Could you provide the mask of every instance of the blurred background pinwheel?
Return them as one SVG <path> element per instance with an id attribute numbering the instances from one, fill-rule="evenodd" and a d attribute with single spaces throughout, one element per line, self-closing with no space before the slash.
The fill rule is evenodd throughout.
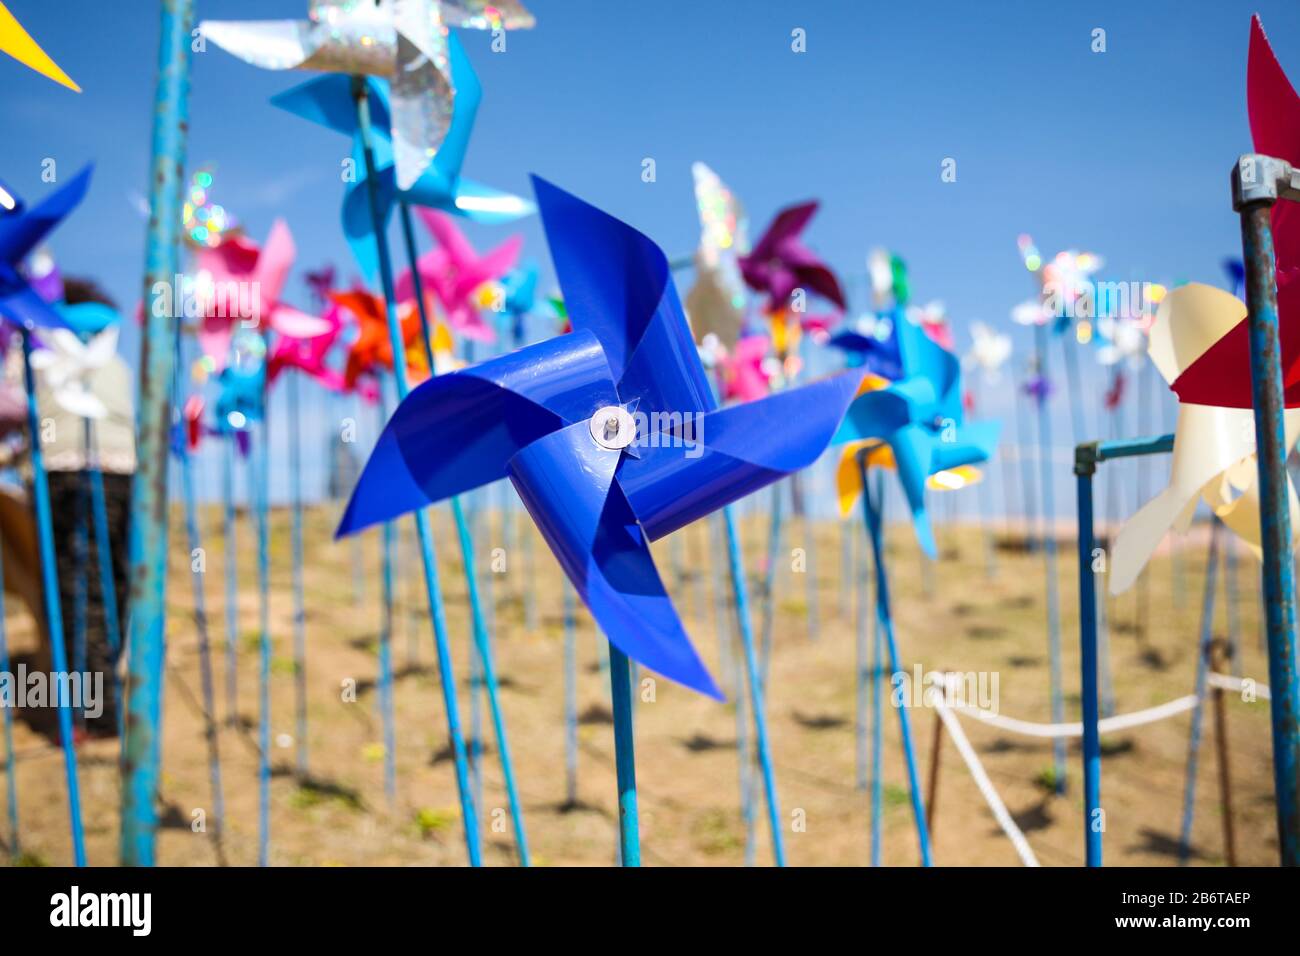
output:
<path id="1" fill-rule="evenodd" d="M 714 171 L 700 161 L 691 165 L 700 228 L 700 241 L 694 256 L 696 277 L 685 303 L 688 319 L 697 341 L 701 342 L 711 333 L 728 349 L 735 346 L 741 334 L 747 299 L 745 284 L 740 272 L 739 260 L 750 252 L 747 217 L 741 203 Z"/>
<path id="2" fill-rule="evenodd" d="M 791 307 L 792 296 L 798 288 L 817 294 L 843 311 L 848 308 L 838 280 L 830 269 L 802 240 L 802 235 L 820 205 L 814 201 L 788 207 L 780 211 L 749 253 L 740 257 L 738 262 L 742 277 L 752 290 L 766 296 L 765 308 L 770 313 Z"/>
<path id="3" fill-rule="evenodd" d="M 0 204 L 3 208 L 0 218 L 0 317 L 29 331 L 38 327 L 66 328 L 66 320 L 32 286 L 21 270 L 22 264 L 52 230 L 77 207 L 84 197 L 88 188 L 92 171 L 88 166 L 30 210 L 13 191 L 0 181 Z"/>

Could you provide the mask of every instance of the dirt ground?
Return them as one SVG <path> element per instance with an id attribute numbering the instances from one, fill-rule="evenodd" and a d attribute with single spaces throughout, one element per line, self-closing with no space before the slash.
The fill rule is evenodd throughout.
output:
<path id="1" fill-rule="evenodd" d="M 376 688 L 379 611 L 377 533 L 354 545 L 329 540 L 337 511 L 319 507 L 307 515 L 308 777 L 296 775 L 288 513 L 272 514 L 272 865 L 461 865 L 465 856 L 428 614 L 420 608 L 418 566 L 407 521 L 394 629 L 397 797 L 385 799 L 383 738 Z M 790 525 L 778 577 L 768 712 L 788 861 L 792 865 L 863 865 L 869 861 L 869 794 L 856 786 L 854 568 L 862 566 L 863 536 L 856 521 L 848 531 L 858 557 L 846 564 L 841 526 L 817 522 L 811 548 L 805 524 Z M 561 574 L 539 538 L 530 570 L 517 533 L 504 541 L 499 527 L 480 541 L 480 572 L 494 600 L 494 646 L 508 731 L 534 865 L 611 865 L 616 857 L 615 786 L 608 681 L 589 616 L 578 614 L 578 799 L 566 799 Z M 241 516 L 237 724 L 228 724 L 224 693 L 226 643 L 220 521 L 214 510 L 204 515 L 208 570 L 204 578 L 216 676 L 226 826 L 222 847 L 190 825 L 196 809 L 212 812 L 191 575 L 186 550 L 178 546 L 171 571 L 159 862 L 173 865 L 254 864 L 257 856 L 257 596 L 249 516 Z M 998 674 L 1001 714 L 1045 723 L 1049 718 L 1044 555 L 1026 551 L 999 526 L 995 573 L 986 572 L 984 534 L 975 526 L 940 526 L 941 560 L 925 570 L 909 526 L 893 523 L 887 533 L 896 630 L 902 658 L 925 667 Z M 659 679 L 651 701 L 638 700 L 635 717 L 643 862 L 648 865 L 741 865 L 746 857 L 733 709 Z M 1206 535 L 1160 553 L 1147 573 L 1147 627 L 1140 628 L 1136 592 L 1110 602 L 1114 688 L 1118 712 L 1138 710 L 1187 694 L 1193 688 Z M 1176 865 L 1191 715 L 1185 714 L 1104 738 L 1105 859 L 1109 865 Z M 1083 858 L 1080 748 L 1070 744 L 1066 794 L 1053 793 L 1051 744 L 960 718 L 995 786 L 1043 865 L 1081 865 Z M 1241 864 L 1276 864 L 1268 705 L 1228 695 L 1235 832 Z M 15 726 L 22 863 L 63 864 L 71 860 L 61 759 L 51 739 L 20 712 Z M 710 578 L 726 581 L 726 560 L 705 522 L 655 546 L 659 565 L 701 654 L 735 700 L 735 649 L 721 662 Z M 950 741 L 944 739 L 932 836 L 936 865 L 1016 865 L 1018 860 Z M 93 740 L 78 748 L 89 861 L 108 866 L 117 860 L 119 791 L 116 741 Z M 883 863 L 910 866 L 918 861 L 895 709 L 885 706 Z M 469 629 L 465 581 L 446 506 L 433 513 L 464 726 L 472 729 L 468 668 Z M 1192 864 L 1224 864 L 1212 716 L 1207 709 L 1199 766 Z M 1058 560 L 1066 718 L 1079 720 L 1076 560 L 1064 524 Z M 484 863 L 516 864 L 495 742 L 488 729 L 482 766 Z M 1259 635 L 1258 566 L 1243 552 L 1236 581 L 1244 675 L 1268 681 Z M 742 524 L 757 623 L 767 519 L 752 513 Z M 931 766 L 936 717 L 932 709 L 910 709 L 923 781 Z M 817 590 L 817 634 L 809 634 L 807 575 L 791 572 L 790 548 L 806 547 Z M 35 649 L 31 626 L 11 605 L 11 649 L 20 661 Z M 759 788 L 753 832 L 757 864 L 771 862 L 771 841 Z M 490 572 L 490 546 L 506 548 L 506 572 Z M 538 626 L 527 628 L 523 594 L 531 587 Z M 1225 602 L 1220 599 L 1215 631 L 1226 634 Z M 364 563 L 360 593 L 353 570 L 358 554 Z M 356 681 L 357 701 L 344 700 L 347 681 Z M 177 513 L 172 539 L 184 533 Z"/>

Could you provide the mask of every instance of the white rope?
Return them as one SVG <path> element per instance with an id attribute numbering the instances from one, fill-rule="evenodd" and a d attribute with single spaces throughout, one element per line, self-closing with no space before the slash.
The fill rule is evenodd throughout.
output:
<path id="1" fill-rule="evenodd" d="M 1246 683 L 1244 679 L 1218 673 L 1212 672 L 1207 675 L 1208 682 L 1211 686 L 1234 692 L 1242 692 Z M 1265 700 L 1271 700 L 1271 695 L 1268 685 L 1254 683 L 1252 689 L 1258 699 Z"/>
<path id="2" fill-rule="evenodd" d="M 998 823 L 1011 841 L 1024 865 L 1030 867 L 1040 866 L 1023 833 L 1012 818 L 986 773 L 976 753 L 971 745 L 955 715 L 941 702 L 936 702 L 935 708 L 955 746 L 965 762 L 977 786 L 984 797 Z"/>

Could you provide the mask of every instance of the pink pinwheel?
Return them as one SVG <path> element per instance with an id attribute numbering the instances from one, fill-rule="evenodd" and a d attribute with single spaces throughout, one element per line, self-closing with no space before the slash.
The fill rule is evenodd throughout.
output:
<path id="1" fill-rule="evenodd" d="M 296 253 L 291 233 L 283 220 L 277 219 L 263 248 L 243 236 L 231 236 L 214 249 L 204 251 L 198 256 L 199 288 L 205 314 L 198 331 L 198 339 L 213 372 L 220 371 L 226 364 L 235 327 L 239 323 L 271 330 L 285 337 L 307 339 L 323 335 L 330 331 L 330 324 L 284 304 L 280 298 Z"/>
<path id="2" fill-rule="evenodd" d="M 432 292 L 441 306 L 448 325 L 458 334 L 477 341 L 490 342 L 495 341 L 495 333 L 491 325 L 483 321 L 479 311 L 485 305 L 474 300 L 475 293 L 487 283 L 500 279 L 515 266 L 522 244 L 522 237 L 514 236 L 481 257 L 461 232 L 450 216 L 438 211 L 421 207 L 416 210 L 438 246 L 419 258 L 418 265 L 426 294 Z M 414 286 L 411 274 L 409 269 L 399 277 L 396 290 L 399 301 L 414 300 Z"/>
<path id="3" fill-rule="evenodd" d="M 767 309 L 773 311 L 789 307 L 796 289 L 806 289 L 821 295 L 842 310 L 847 307 L 840 285 L 834 274 L 801 240 L 800 236 L 819 206 L 816 201 L 785 208 L 776 217 L 750 254 L 739 259 L 741 273 L 746 283 L 753 289 L 768 296 Z"/>
<path id="4" fill-rule="evenodd" d="M 268 385 L 273 384 L 282 372 L 290 368 L 297 369 L 331 391 L 342 392 L 346 390 L 344 378 L 341 372 L 327 365 L 324 360 L 337 343 L 343 328 L 342 311 L 338 305 L 331 303 L 321 320 L 329 327 L 324 334 L 309 338 L 296 338 L 281 334 L 270 350 L 268 360 Z"/>
<path id="5" fill-rule="evenodd" d="M 768 395 L 771 389 L 771 370 L 767 358 L 770 343 L 767 337 L 762 335 L 752 335 L 741 338 L 729 354 L 723 353 L 718 361 L 724 399 L 733 399 L 743 402 L 754 401 Z"/>

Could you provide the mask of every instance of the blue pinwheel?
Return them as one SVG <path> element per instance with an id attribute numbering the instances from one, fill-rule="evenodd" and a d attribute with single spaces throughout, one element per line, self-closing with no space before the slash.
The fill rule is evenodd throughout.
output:
<path id="1" fill-rule="evenodd" d="M 396 200 L 441 210 L 482 223 L 502 223 L 531 214 L 535 208 L 526 200 L 461 177 L 462 167 L 482 93 L 478 78 L 458 39 L 452 33 L 448 43 L 455 94 L 453 114 L 448 133 L 431 164 L 407 191 L 397 190 L 388 83 L 381 79 L 366 76 L 380 211 L 386 225 Z M 369 199 L 361 135 L 353 93 L 353 78 L 343 74 L 329 74 L 272 97 L 272 105 L 351 137 L 357 179 L 346 188 L 342 211 L 344 233 L 358 263 L 368 281 L 375 282 L 379 266 Z"/>
<path id="2" fill-rule="evenodd" d="M 591 613 L 615 647 L 645 666 L 692 689 L 722 697 L 689 641 L 652 560 L 649 542 L 814 462 L 830 441 L 859 384 L 860 374 L 849 372 L 747 404 L 719 410 L 698 357 L 663 251 L 643 234 L 543 180 L 533 178 L 543 223 L 574 331 L 469 368 L 430 379 L 409 394 L 386 426 L 351 498 L 338 533 L 348 534 L 508 476 Z"/>
<path id="3" fill-rule="evenodd" d="M 68 183 L 48 196 L 39 204 L 29 210 L 16 194 L 0 182 L 0 317 L 29 331 L 38 328 L 67 328 L 67 322 L 57 309 L 42 298 L 20 271 L 21 264 L 55 227 L 75 209 L 87 192 L 92 171 L 89 166 L 80 172 Z"/>
<path id="4" fill-rule="evenodd" d="M 920 326 L 905 318 L 894 323 L 893 332 L 901 364 L 901 377 L 892 383 L 868 379 L 861 394 L 853 402 L 832 443 L 848 445 L 838 473 L 841 509 L 848 510 L 862 490 L 856 455 L 884 443 L 897 470 L 912 513 L 916 533 L 923 550 L 933 558 L 937 552 L 925 504 L 925 488 L 931 476 L 951 475 L 954 484 L 963 480 L 958 469 L 988 460 L 1000 434 L 1000 422 L 964 423 L 959 359 L 933 341 Z"/>
<path id="5" fill-rule="evenodd" d="M 502 310 L 511 320 L 513 339 L 516 345 L 521 344 L 523 337 L 523 320 L 534 310 L 536 303 L 536 292 L 539 275 L 539 268 L 536 262 L 529 259 L 507 273 L 501 281 L 502 301 Z"/>

